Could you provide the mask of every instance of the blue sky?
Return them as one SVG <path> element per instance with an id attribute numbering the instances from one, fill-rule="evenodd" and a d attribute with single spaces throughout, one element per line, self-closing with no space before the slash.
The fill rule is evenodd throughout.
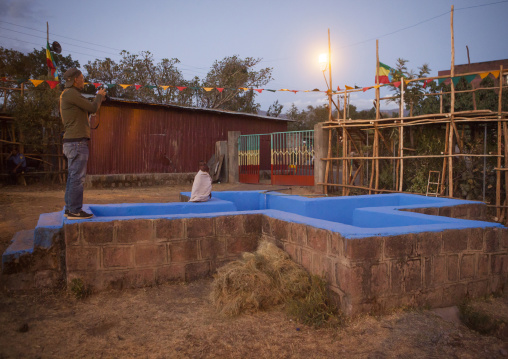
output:
<path id="1" fill-rule="evenodd" d="M 375 1 L 281 0 L 235 1 L 231 0 L 161 1 L 134 1 L 124 0 L 94 1 L 57 0 L 53 1 L 27 0 L 0 0 L 0 46 L 26 52 L 45 45 L 46 20 L 50 24 L 50 42 L 57 40 L 62 44 L 64 55 L 70 54 L 82 64 L 94 59 L 108 57 L 119 60 L 118 51 L 124 49 L 132 53 L 149 50 L 157 60 L 164 58 L 178 58 L 181 62 L 178 67 L 188 81 L 195 76 L 203 78 L 214 61 L 236 54 L 242 57 L 254 57 L 264 59 L 258 67 L 272 67 L 274 80 L 264 88 L 302 90 L 327 89 L 317 57 L 328 50 L 328 28 L 331 33 L 333 87 L 348 85 L 365 87 L 374 85 L 376 54 L 376 37 L 379 41 L 380 61 L 394 67 L 397 57 L 409 60 L 408 68 L 415 69 L 427 62 L 432 70 L 431 75 L 437 75 L 438 70 L 449 69 L 451 61 L 450 14 L 451 5 L 455 6 L 454 23 L 456 64 L 467 63 L 466 45 L 469 46 L 471 63 L 508 58 L 508 20 L 508 0 L 411 0 Z M 328 102 L 324 94 L 314 93 L 265 92 L 256 96 L 262 110 L 266 110 L 276 100 L 284 105 L 283 113 L 294 103 L 299 109 Z M 370 109 L 375 93 L 371 91 L 351 95 L 351 103 L 361 109 Z M 394 108 L 393 103 L 381 107 Z"/>

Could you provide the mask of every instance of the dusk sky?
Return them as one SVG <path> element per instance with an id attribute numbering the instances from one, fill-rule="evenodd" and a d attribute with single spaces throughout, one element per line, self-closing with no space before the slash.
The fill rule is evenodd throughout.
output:
<path id="1" fill-rule="evenodd" d="M 213 62 L 235 54 L 243 58 L 252 57 L 264 59 L 257 67 L 272 67 L 274 80 L 264 87 L 270 89 L 311 90 L 315 88 L 326 91 L 326 85 L 318 59 L 319 55 L 328 51 L 328 28 L 331 33 L 333 87 L 348 85 L 365 87 L 374 85 L 376 54 L 376 39 L 379 39 L 380 61 L 394 67 L 398 57 L 409 60 L 408 67 L 415 70 L 426 62 L 432 70 L 431 75 L 437 76 L 437 71 L 450 68 L 451 58 L 450 17 L 451 4 L 455 6 L 454 22 L 455 42 L 455 64 L 467 64 L 466 44 L 469 48 L 471 62 L 481 62 L 508 58 L 508 0 L 403 0 L 371 1 L 281 0 L 235 1 L 231 0 L 197 1 L 84 1 L 0 0 L 0 46 L 25 52 L 45 46 L 46 22 L 49 22 L 50 42 L 57 41 L 62 45 L 64 55 L 70 54 L 83 65 L 94 59 L 108 57 L 119 61 L 119 51 L 124 50 L 134 53 L 149 50 L 157 61 L 163 58 L 178 58 L 181 62 L 178 66 L 187 81 L 196 76 L 204 78 Z M 283 114 L 294 103 L 300 110 L 309 105 L 316 106 L 327 102 L 326 95 L 322 93 L 264 92 L 256 97 L 264 111 L 277 99 L 284 105 Z M 351 95 L 351 103 L 361 109 L 371 109 L 375 91 Z M 383 104 L 382 108 L 395 108 L 393 104 Z M 390 91 L 383 89 L 381 95 L 388 95 Z"/>

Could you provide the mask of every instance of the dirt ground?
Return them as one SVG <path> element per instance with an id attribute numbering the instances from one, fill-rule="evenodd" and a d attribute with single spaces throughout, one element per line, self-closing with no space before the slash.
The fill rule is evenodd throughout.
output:
<path id="1" fill-rule="evenodd" d="M 142 289 L 104 292 L 79 300 L 67 292 L 22 294 L 12 295 L 0 292 L 0 358 L 126 358 L 137 357 L 160 358 L 421 358 L 508 358 L 508 344 L 493 336 L 483 336 L 459 323 L 444 320 L 429 310 L 400 310 L 381 316 L 365 316 L 357 318 L 340 328 L 316 329 L 301 325 L 289 319 L 281 308 L 266 312 L 232 318 L 221 317 L 216 313 L 209 300 L 211 283 L 211 279 L 185 284 L 168 284 Z M 41 213 L 58 211 L 63 208 L 64 186 L 30 185 L 26 187 L 9 186 L 0 188 L 0 253 L 6 249 L 15 231 L 34 228 Z M 179 192 L 191 190 L 189 186 L 158 187 L 92 190 L 85 190 L 85 203 L 171 202 L 178 201 Z M 508 296 L 482 304 L 506 316 L 508 312 Z M 272 188 L 265 186 L 214 184 L 214 191 Z M 294 188 L 293 193 L 305 193 L 302 189 Z"/>

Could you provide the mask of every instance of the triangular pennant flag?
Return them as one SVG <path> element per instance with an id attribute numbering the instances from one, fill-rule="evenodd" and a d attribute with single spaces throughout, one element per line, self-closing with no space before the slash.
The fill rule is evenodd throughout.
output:
<path id="1" fill-rule="evenodd" d="M 139 90 L 140 87 L 141 89 L 142 85 L 135 84 L 137 85 L 134 85 L 137 91 L 138 90 Z"/>
<path id="2" fill-rule="evenodd" d="M 153 89 L 157 87 L 158 86 L 152 85 L 145 85 L 146 88 Z"/>
<path id="3" fill-rule="evenodd" d="M 61 83 L 58 81 L 52 81 L 46 80 L 46 81 L 49 85 L 51 89 L 53 89 L 59 84 Z"/>
<path id="4" fill-rule="evenodd" d="M 178 86 L 177 85 L 177 89 L 180 91 L 182 91 L 188 87 Z"/>
<path id="5" fill-rule="evenodd" d="M 18 79 L 16 80 L 17 84 L 20 84 L 28 81 L 30 79 L 21 78 L 23 79 Z"/>
<path id="6" fill-rule="evenodd" d="M 493 71 L 489 72 L 495 77 L 493 78 L 498 78 L 499 76 L 500 71 Z"/>
<path id="7" fill-rule="evenodd" d="M 489 72 L 484 72 L 486 73 L 481 73 L 479 74 L 481 79 L 483 79 L 489 75 Z"/>
<path id="8" fill-rule="evenodd" d="M 337 91 L 341 91 L 340 86 L 337 86 Z"/>
<path id="9" fill-rule="evenodd" d="M 262 93 L 263 89 L 253 89 L 259 93 Z"/>
<path id="10" fill-rule="evenodd" d="M 473 81 L 476 77 L 478 75 L 474 74 L 472 75 L 468 75 L 464 76 L 464 77 L 468 83 L 472 83 L 470 82 Z"/>
<path id="11" fill-rule="evenodd" d="M 278 91 L 291 91 L 288 89 L 281 89 Z"/>
<path id="12" fill-rule="evenodd" d="M 410 81 L 411 80 L 405 79 L 404 80 L 405 84 L 407 85 Z"/>
<path id="13" fill-rule="evenodd" d="M 428 84 L 434 81 L 432 80 L 434 79 L 428 79 L 424 81 L 423 88 L 426 88 L 427 84 Z"/>
<path id="14" fill-rule="evenodd" d="M 355 87 L 347 86 L 349 85 L 345 85 L 346 90 L 353 90 L 354 88 Z"/>
<path id="15" fill-rule="evenodd" d="M 102 85 L 99 83 L 94 83 L 92 84 L 96 87 L 94 88 L 97 88 Z"/>
<path id="16" fill-rule="evenodd" d="M 296 90 L 289 90 L 292 92 L 296 94 L 296 93 L 300 91 Z"/>
<path id="17" fill-rule="evenodd" d="M 43 82 L 45 81 L 43 80 L 36 80 L 30 79 L 30 80 L 35 87 L 36 87 L 42 83 Z"/>
<path id="18" fill-rule="evenodd" d="M 363 90 L 363 92 L 365 92 L 373 87 L 365 87 L 361 90 Z"/>
<path id="19" fill-rule="evenodd" d="M 264 89 L 267 91 L 272 92 L 276 92 L 276 90 L 270 89 Z"/>
<path id="20" fill-rule="evenodd" d="M 112 88 L 116 86 L 116 84 L 106 84 L 104 85 L 108 87 L 106 88 Z"/>
<path id="21" fill-rule="evenodd" d="M 401 81 L 396 81 L 398 82 L 394 82 L 391 84 L 395 87 L 400 87 L 401 83 Z"/>
<path id="22" fill-rule="evenodd" d="M 125 89 L 130 86 L 133 86 L 130 84 L 119 84 L 119 86 L 120 86 L 124 89 Z"/>
<path id="23" fill-rule="evenodd" d="M 220 92 L 222 92 L 224 89 L 225 88 L 215 88 Z"/>
<path id="24" fill-rule="evenodd" d="M 381 87 L 381 85 L 374 85 L 373 88 L 377 89 Z"/>
<path id="25" fill-rule="evenodd" d="M 462 77 L 463 76 L 456 76 L 451 78 L 454 85 L 455 86 L 457 86 L 458 83 Z"/>
<path id="26" fill-rule="evenodd" d="M 250 89 L 243 87 L 238 89 L 241 89 L 239 90 L 247 91 Z"/>
<path id="27" fill-rule="evenodd" d="M 450 78 L 439 78 L 438 81 L 438 85 L 440 85 L 444 82 Z"/>
<path id="28" fill-rule="evenodd" d="M 159 86 L 165 90 L 166 90 L 171 86 L 161 85 Z"/>
<path id="29" fill-rule="evenodd" d="M 203 87 L 204 90 L 208 92 L 212 90 L 214 88 L 212 87 Z"/>
<path id="30" fill-rule="evenodd" d="M 199 87 L 189 87 L 190 89 L 197 90 L 202 89 Z"/>

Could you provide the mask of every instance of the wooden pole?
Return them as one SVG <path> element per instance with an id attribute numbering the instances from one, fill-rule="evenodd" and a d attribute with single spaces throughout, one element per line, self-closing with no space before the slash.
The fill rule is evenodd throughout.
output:
<path id="1" fill-rule="evenodd" d="M 329 121 L 333 121 L 332 114 L 332 86 L 331 63 L 331 54 L 330 33 L 330 29 L 328 29 L 328 52 L 329 50 L 328 57 L 329 79 L 328 97 L 329 101 Z M 332 133 L 332 129 L 329 129 L 328 148 L 328 157 L 332 156 L 331 155 Z M 328 179 L 330 168 L 330 161 L 327 161 L 325 169 L 325 183 L 329 183 Z M 325 184 L 324 189 L 324 194 L 328 194 L 328 188 Z M 332 169 L 333 172 L 333 166 Z"/>
<path id="2" fill-rule="evenodd" d="M 404 139 L 403 116 L 404 118 L 404 80 L 405 79 L 401 78 L 401 98 L 400 111 L 399 115 L 401 119 L 400 123 L 399 132 L 399 156 L 401 157 L 400 162 L 400 167 L 399 184 L 398 189 L 399 191 L 403 191 L 403 180 L 404 162 L 403 157 L 404 153 L 403 149 Z"/>
<path id="3" fill-rule="evenodd" d="M 346 129 L 347 128 L 343 127 L 342 135 L 343 149 L 342 153 L 344 158 L 348 156 L 348 140 L 347 136 Z M 347 184 L 348 172 L 348 165 L 347 160 L 343 159 L 342 162 L 342 184 Z M 343 115 L 343 119 L 346 120 L 347 97 L 347 88 L 344 93 L 344 102 Z M 346 187 L 342 187 L 342 194 L 344 197 L 347 193 L 347 189 Z"/>
<path id="4" fill-rule="evenodd" d="M 379 76 L 379 42 L 376 38 L 376 86 L 377 84 L 376 91 L 376 120 L 379 120 L 380 116 L 380 99 Z M 379 152 L 379 135 L 377 127 L 377 122 L 375 123 L 374 142 L 374 155 L 378 158 Z M 375 161 L 375 167 L 373 170 L 373 175 L 375 171 L 375 187 L 377 190 L 379 183 L 379 160 L 377 159 Z"/>
<path id="5" fill-rule="evenodd" d="M 496 214 L 497 218 L 501 221 L 501 207 L 500 209 L 501 203 L 501 171 L 496 171 Z M 503 77 L 502 75 L 503 71 L 503 67 L 501 64 L 500 71 L 499 85 L 498 104 L 498 119 L 500 120 L 502 116 L 502 89 Z M 498 130 L 497 147 L 498 151 L 497 152 L 498 156 L 502 155 L 502 125 L 500 121 L 498 121 Z M 501 168 L 501 157 L 498 157 L 497 160 L 497 168 Z M 508 190 L 508 188 L 504 190 Z"/>
<path id="6" fill-rule="evenodd" d="M 453 152 L 453 132 L 451 128 L 450 129 L 448 139 L 448 154 L 451 156 L 448 159 L 448 184 L 449 190 L 448 195 L 453 198 L 453 159 L 451 155 Z M 451 29 L 451 77 L 454 78 L 454 60 L 455 56 L 454 45 L 453 17 L 454 11 L 454 7 L 452 4 L 451 9 L 451 19 L 450 23 Z M 453 121 L 455 101 L 454 85 L 452 79 L 451 84 L 451 107 L 450 111 L 451 115 L 451 126 L 453 128 Z"/>

